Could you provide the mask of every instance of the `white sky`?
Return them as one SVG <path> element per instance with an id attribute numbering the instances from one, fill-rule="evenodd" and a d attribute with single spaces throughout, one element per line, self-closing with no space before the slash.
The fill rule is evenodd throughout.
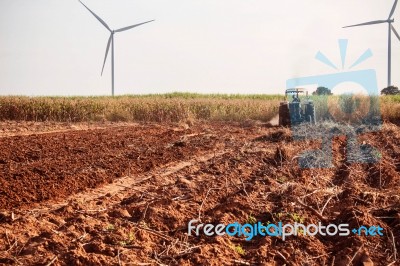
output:
<path id="1" fill-rule="evenodd" d="M 347 65 L 348 67 L 369 47 L 375 56 L 351 70 L 376 69 L 379 88 L 387 87 L 387 24 L 376 25 L 346 29 L 340 28 L 346 25 L 387 18 L 393 4 L 393 0 L 245 0 L 82 0 L 85 4 L 104 20 L 110 27 L 115 29 L 152 19 L 157 21 L 115 35 L 115 94 L 162 93 L 176 91 L 186 91 L 206 93 L 282 93 L 289 78 L 338 72 L 313 59 L 320 50 L 337 65 L 341 65 L 337 39 L 349 39 Z M 0 0 L 0 95 L 109 95 L 111 91 L 111 69 L 109 56 L 102 78 L 100 74 L 109 32 L 76 0 Z M 392 83 L 400 86 L 400 42 L 392 34 Z M 400 19 L 399 6 L 393 17 Z M 400 22 L 393 24 L 400 33 Z"/>

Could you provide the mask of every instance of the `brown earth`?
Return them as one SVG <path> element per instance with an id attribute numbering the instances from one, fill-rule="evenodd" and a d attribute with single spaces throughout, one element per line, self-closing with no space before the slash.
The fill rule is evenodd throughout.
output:
<path id="1" fill-rule="evenodd" d="M 21 265 L 343 265 L 400 265 L 400 187 L 400 129 L 392 124 L 385 124 L 382 131 L 363 135 L 358 139 L 379 149 L 382 159 L 377 164 L 350 164 L 346 162 L 346 137 L 338 137 L 333 140 L 334 167 L 329 169 L 300 169 L 297 163 L 299 153 L 319 145 L 318 141 L 293 141 L 289 129 L 248 122 L 242 124 L 208 123 L 191 125 L 183 124 L 87 124 L 73 125 L 56 123 L 28 125 L 23 123 L 1 123 L 3 134 L 0 135 L 0 264 Z M 384 228 L 384 236 L 302 236 L 289 236 L 285 241 L 280 237 L 256 237 L 247 242 L 243 237 L 188 235 L 188 222 L 193 219 L 212 224 L 238 222 L 242 224 L 258 222 L 269 223 L 348 223 L 351 227 L 378 225 Z"/>

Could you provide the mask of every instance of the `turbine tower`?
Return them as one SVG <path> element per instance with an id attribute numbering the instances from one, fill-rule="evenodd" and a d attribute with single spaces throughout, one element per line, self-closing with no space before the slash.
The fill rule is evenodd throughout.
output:
<path id="1" fill-rule="evenodd" d="M 391 11 L 387 20 L 379 20 L 362 23 L 343 27 L 344 28 L 369 25 L 377 24 L 388 23 L 388 87 L 392 85 L 391 82 L 391 39 L 392 35 L 391 34 L 393 30 L 393 32 L 400 41 L 400 37 L 399 35 L 392 24 L 395 21 L 392 17 L 395 11 L 397 4 L 398 0 L 395 0 Z"/>
<path id="2" fill-rule="evenodd" d="M 114 96 L 114 35 L 115 33 L 125 31 L 139 26 L 153 21 L 155 20 L 152 20 L 133 25 L 125 27 L 115 30 L 111 30 L 111 28 L 106 24 L 104 20 L 103 20 L 97 15 L 92 11 L 84 4 L 79 0 L 80 3 L 98 20 L 110 33 L 110 37 L 109 37 L 106 49 L 105 56 L 102 68 L 101 75 L 103 74 L 104 67 L 105 65 L 111 43 L 111 66 L 112 86 L 112 96 Z"/>

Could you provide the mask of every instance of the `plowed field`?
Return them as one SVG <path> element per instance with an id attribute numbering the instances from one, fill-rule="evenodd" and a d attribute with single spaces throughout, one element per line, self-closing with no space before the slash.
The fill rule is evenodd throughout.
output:
<path id="1" fill-rule="evenodd" d="M 333 169 L 300 169 L 297 162 L 299 153 L 319 145 L 318 141 L 294 141 L 289 129 L 256 123 L 143 124 L 94 124 L 90 125 L 42 124 L 1 123 L 3 130 L 0 134 L 0 264 L 21 265 L 344 265 L 400 265 L 400 128 L 392 124 L 384 124 L 382 131 L 361 135 L 358 141 L 372 145 L 380 151 L 381 161 L 374 164 L 351 164 L 346 161 L 346 136 L 333 139 Z M 369 236 L 353 234 L 349 236 L 311 236 L 267 237 L 257 236 L 248 242 L 244 237 L 188 235 L 188 222 L 194 219 L 202 223 L 220 224 L 239 223 L 296 223 L 350 224 L 350 228 L 375 225 L 383 228 L 384 236 Z"/>

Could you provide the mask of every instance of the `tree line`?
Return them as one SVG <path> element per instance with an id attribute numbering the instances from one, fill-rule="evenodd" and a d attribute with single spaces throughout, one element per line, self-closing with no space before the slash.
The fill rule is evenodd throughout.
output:
<path id="1" fill-rule="evenodd" d="M 381 94 L 384 95 L 400 95 L 400 91 L 398 87 L 394 86 L 390 86 L 381 90 Z M 329 89 L 325 87 L 321 86 L 317 88 L 318 89 L 311 94 L 315 95 L 331 95 L 333 94 L 330 89 Z"/>

